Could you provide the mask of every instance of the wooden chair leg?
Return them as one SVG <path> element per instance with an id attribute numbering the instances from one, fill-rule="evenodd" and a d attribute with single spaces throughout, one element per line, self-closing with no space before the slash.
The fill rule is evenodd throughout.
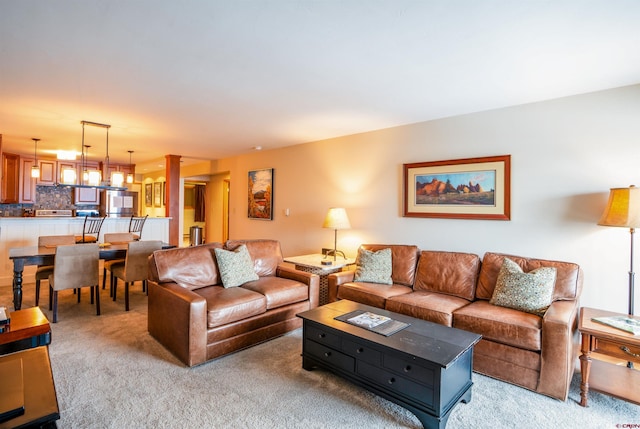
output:
<path id="1" fill-rule="evenodd" d="M 53 323 L 57 323 L 58 300 L 58 291 L 53 291 L 52 296 L 53 294 L 52 302 L 53 300 Z"/>
<path id="2" fill-rule="evenodd" d="M 95 289 L 96 312 L 97 316 L 100 316 L 101 313 L 100 308 L 100 304 L 99 285 L 97 285 L 93 288 Z"/>
<path id="3" fill-rule="evenodd" d="M 94 302 L 94 295 L 96 292 L 93 286 L 91 286 L 90 289 L 90 302 L 93 306 Z"/>
<path id="4" fill-rule="evenodd" d="M 35 306 L 37 307 L 39 303 L 40 291 L 41 281 L 40 279 L 36 279 L 35 286 Z"/>
<path id="5" fill-rule="evenodd" d="M 77 297 L 77 302 L 80 303 L 81 299 L 81 290 L 79 287 L 78 289 L 74 289 L 75 293 L 76 291 Z"/>
<path id="6" fill-rule="evenodd" d="M 113 292 L 112 299 L 115 303 L 116 300 L 117 292 L 117 288 L 118 278 L 114 276 L 113 288 Z"/>
<path id="7" fill-rule="evenodd" d="M 125 311 L 129 311 L 129 288 L 130 282 L 125 282 Z"/>
<path id="8" fill-rule="evenodd" d="M 53 289 L 50 284 L 49 289 L 49 310 L 51 311 L 53 307 L 52 307 Z"/>
<path id="9" fill-rule="evenodd" d="M 106 284 L 106 268 L 103 268 L 103 275 L 102 284 L 102 288 L 104 291 Z"/>

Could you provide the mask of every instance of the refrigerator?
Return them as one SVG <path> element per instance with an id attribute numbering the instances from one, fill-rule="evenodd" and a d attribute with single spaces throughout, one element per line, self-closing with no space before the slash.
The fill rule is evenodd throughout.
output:
<path id="1" fill-rule="evenodd" d="M 100 215 L 110 217 L 125 217 L 138 216 L 138 193 L 133 191 L 123 191 L 105 190 L 101 192 L 100 201 Z"/>

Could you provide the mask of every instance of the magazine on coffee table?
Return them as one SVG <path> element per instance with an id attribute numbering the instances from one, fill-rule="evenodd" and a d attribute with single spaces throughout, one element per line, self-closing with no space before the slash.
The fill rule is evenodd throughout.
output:
<path id="1" fill-rule="evenodd" d="M 357 310 L 334 318 L 335 319 L 354 325 L 385 336 L 389 336 L 411 325 L 382 315 L 371 312 L 361 310 Z"/>
<path id="2" fill-rule="evenodd" d="M 610 316 L 596 317 L 592 318 L 592 322 L 593 321 L 611 326 L 625 331 L 631 333 L 635 335 L 640 335 L 640 320 L 628 317 L 628 316 L 621 315 L 619 316 Z"/>

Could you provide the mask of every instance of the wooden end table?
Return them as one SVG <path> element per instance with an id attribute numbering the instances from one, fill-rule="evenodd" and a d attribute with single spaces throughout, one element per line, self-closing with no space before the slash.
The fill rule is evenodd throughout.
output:
<path id="1" fill-rule="evenodd" d="M 10 322 L 8 329 L 0 334 L 0 355 L 11 353 L 18 351 L 36 347 L 49 345 L 51 342 L 51 332 L 50 325 L 48 320 L 39 307 L 34 307 L 25 309 L 14 311 L 9 314 Z"/>
<path id="2" fill-rule="evenodd" d="M 320 254 L 310 254 L 306 255 L 296 256 L 284 258 L 284 261 L 293 264 L 297 270 L 319 275 L 319 305 L 321 306 L 328 303 L 328 275 L 334 273 L 342 271 L 355 263 L 355 259 L 349 258 L 345 259 L 338 256 L 334 262 L 333 256 L 327 256 Z M 321 261 L 330 261 L 331 265 L 323 265 Z"/>
<path id="3" fill-rule="evenodd" d="M 640 371 L 627 367 L 623 362 L 630 362 L 640 365 L 640 337 L 616 328 L 592 321 L 592 317 L 613 316 L 620 316 L 621 314 L 613 312 L 582 307 L 580 312 L 579 329 L 582 337 L 580 362 L 581 368 L 581 406 L 587 407 L 589 390 L 594 390 L 640 405 Z M 617 365 L 598 358 L 605 357 L 620 359 L 623 364 Z"/>

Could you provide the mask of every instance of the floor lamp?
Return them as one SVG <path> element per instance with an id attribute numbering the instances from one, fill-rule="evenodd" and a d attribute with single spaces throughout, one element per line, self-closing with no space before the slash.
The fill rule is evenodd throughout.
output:
<path id="1" fill-rule="evenodd" d="M 597 225 L 610 226 L 630 228 L 630 259 L 629 282 L 629 305 L 628 309 L 629 315 L 634 315 L 634 271 L 633 267 L 634 257 L 634 238 L 635 228 L 640 227 L 640 189 L 632 185 L 627 188 L 611 188 L 606 208 Z"/>
<path id="2" fill-rule="evenodd" d="M 325 256 L 325 258 L 333 254 L 333 260 L 336 261 L 337 255 L 339 253 L 346 259 L 344 252 L 337 250 L 337 231 L 340 229 L 350 229 L 351 227 L 345 208 L 330 208 L 326 216 L 322 226 L 323 228 L 334 229 L 334 249 L 330 250 Z"/>

